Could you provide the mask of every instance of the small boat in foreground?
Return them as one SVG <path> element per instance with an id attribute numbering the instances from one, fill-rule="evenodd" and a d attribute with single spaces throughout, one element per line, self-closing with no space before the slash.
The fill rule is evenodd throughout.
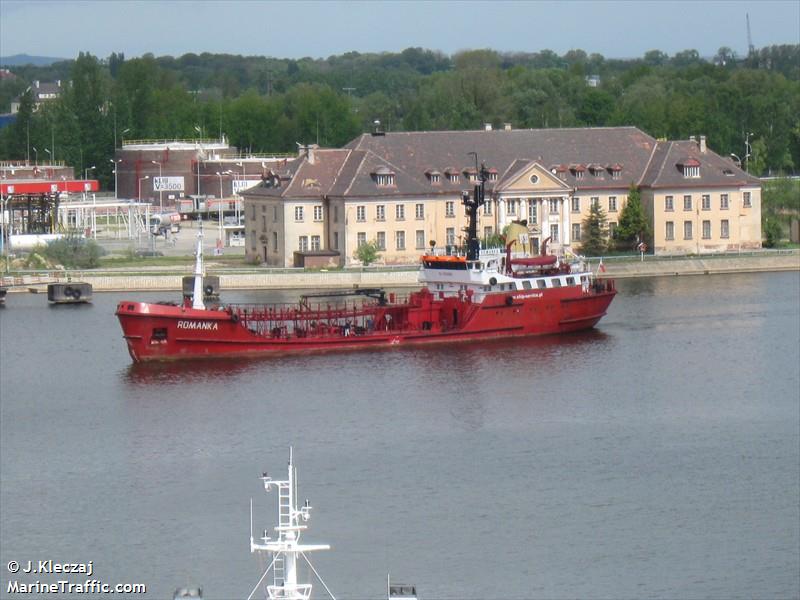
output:
<path id="1" fill-rule="evenodd" d="M 481 249 L 477 234 L 478 208 L 484 204 L 484 183 L 489 173 L 482 167 L 473 195 L 465 192 L 462 198 L 469 220 L 465 253 L 459 255 L 434 249 L 422 256 L 419 280 L 423 288 L 404 297 L 379 289 L 360 289 L 303 295 L 297 305 L 204 304 L 202 230 L 198 234 L 193 296 L 182 303 L 121 301 L 116 310 L 130 354 L 134 362 L 224 356 L 245 356 L 364 349 L 415 344 L 448 343 L 536 335 L 560 334 L 592 328 L 605 314 L 616 293 L 613 280 L 600 280 L 581 263 L 569 264 L 565 259 L 546 254 L 546 242 L 541 255 L 533 256 L 524 251 L 528 238 L 527 229 L 503 248 Z"/>

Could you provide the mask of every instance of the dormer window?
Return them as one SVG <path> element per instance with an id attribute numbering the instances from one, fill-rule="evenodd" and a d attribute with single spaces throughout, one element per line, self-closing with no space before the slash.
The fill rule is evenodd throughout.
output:
<path id="1" fill-rule="evenodd" d="M 594 177 L 602 177 L 605 170 L 603 166 L 598 164 L 590 164 L 588 168 L 591 173 Z"/>
<path id="2" fill-rule="evenodd" d="M 579 164 L 577 165 L 571 165 L 570 168 L 576 180 L 577 179 L 583 179 L 585 174 L 586 168 L 585 166 Z"/>
<path id="3" fill-rule="evenodd" d="M 682 172 L 684 178 L 700 178 L 700 170 L 699 172 L 700 163 L 697 159 L 693 158 L 688 158 L 679 163 L 678 164 Z"/>
<path id="4" fill-rule="evenodd" d="M 621 177 L 622 165 L 618 163 L 611 164 L 607 168 L 610 173 L 613 180 L 619 180 Z"/>
<path id="5" fill-rule="evenodd" d="M 381 166 L 372 174 L 378 186 L 383 187 L 395 186 L 395 173 L 385 166 Z"/>
<path id="6" fill-rule="evenodd" d="M 449 168 L 445 170 L 445 174 L 447 178 L 450 183 L 459 183 L 460 178 L 460 174 L 458 169 L 454 168 Z"/>
<path id="7" fill-rule="evenodd" d="M 477 169 L 473 168 L 468 168 L 463 171 L 465 177 L 468 182 L 473 183 L 478 183 L 478 173 Z"/>
<path id="8" fill-rule="evenodd" d="M 425 172 L 428 178 L 430 183 L 434 185 L 440 184 L 441 180 L 441 173 L 437 170 L 429 170 Z"/>
<path id="9" fill-rule="evenodd" d="M 498 173 L 497 169 L 494 168 L 490 168 L 487 170 L 488 174 L 488 181 L 497 181 L 498 177 Z"/>

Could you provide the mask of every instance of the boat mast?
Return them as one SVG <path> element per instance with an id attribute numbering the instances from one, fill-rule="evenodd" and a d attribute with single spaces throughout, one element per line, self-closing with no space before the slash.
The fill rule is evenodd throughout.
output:
<path id="1" fill-rule="evenodd" d="M 472 198 L 467 191 L 462 193 L 462 204 L 465 206 L 468 218 L 467 237 L 467 260 L 473 261 L 479 259 L 480 249 L 480 241 L 477 236 L 478 218 L 478 211 L 479 207 L 485 204 L 485 182 L 488 178 L 488 172 L 484 164 L 481 164 L 478 174 L 478 182 L 474 187 Z M 477 153 L 469 153 L 474 155 L 477 169 Z"/>
<path id="2" fill-rule="evenodd" d="M 193 296 L 192 309 L 206 309 L 203 301 L 204 287 L 204 280 L 203 249 L 202 245 L 203 233 L 202 221 L 200 221 L 200 228 L 197 236 L 196 259 L 194 278 Z"/>
<path id="3" fill-rule="evenodd" d="M 272 553 L 274 557 L 271 565 L 273 569 L 273 585 L 267 586 L 269 599 L 294 600 L 308 600 L 312 586 L 308 583 L 298 583 L 297 572 L 298 557 L 305 559 L 319 579 L 319 577 L 304 552 L 329 549 L 330 545 L 312 545 L 300 543 L 300 535 L 303 530 L 307 529 L 307 525 L 300 525 L 300 520 L 307 522 L 310 518 L 310 512 L 312 508 L 307 499 L 301 508 L 297 509 L 296 470 L 293 464 L 291 448 L 288 466 L 288 479 L 281 481 L 274 480 L 265 472 L 261 478 L 268 493 L 273 486 L 278 492 L 278 526 L 274 528 L 278 535 L 277 539 L 272 540 L 265 534 L 262 543 L 255 543 L 251 531 L 251 552 L 264 551 Z M 330 592 L 320 578 L 326 591 Z"/>

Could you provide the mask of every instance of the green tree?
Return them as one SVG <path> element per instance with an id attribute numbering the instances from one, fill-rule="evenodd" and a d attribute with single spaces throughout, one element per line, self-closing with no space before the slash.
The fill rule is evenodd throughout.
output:
<path id="1" fill-rule="evenodd" d="M 581 252 L 587 256 L 600 256 L 606 252 L 608 245 L 608 237 L 607 218 L 605 213 L 598 203 L 592 203 L 589 214 L 584 220 L 582 224 L 583 234 L 581 248 Z"/>
<path id="2" fill-rule="evenodd" d="M 44 250 L 45 256 L 50 260 L 65 267 L 72 268 L 96 268 L 99 264 L 100 257 L 104 254 L 104 250 L 94 240 L 85 238 L 78 236 L 69 236 L 48 243 Z"/>
<path id="3" fill-rule="evenodd" d="M 373 240 L 359 245 L 354 252 L 354 258 L 362 262 L 363 266 L 367 266 L 380 258 L 379 250 L 377 242 Z"/>
<path id="4" fill-rule="evenodd" d="M 7 149 L 8 157 L 14 160 L 21 160 L 27 157 L 28 149 L 28 140 L 29 130 L 33 113 L 33 97 L 31 88 L 28 88 L 22 96 L 18 113 L 15 122 L 9 127 Z"/>
<path id="5" fill-rule="evenodd" d="M 627 201 L 620 215 L 617 230 L 617 237 L 619 246 L 625 248 L 649 240 L 651 234 L 649 222 L 644 212 L 641 201 L 641 195 L 639 190 L 633 183 L 629 188 Z"/>
<path id="6" fill-rule="evenodd" d="M 782 237 L 782 228 L 778 219 L 773 216 L 768 216 L 763 219 L 763 225 L 762 225 L 764 237 L 763 245 L 768 248 L 773 248 L 778 245 Z"/>

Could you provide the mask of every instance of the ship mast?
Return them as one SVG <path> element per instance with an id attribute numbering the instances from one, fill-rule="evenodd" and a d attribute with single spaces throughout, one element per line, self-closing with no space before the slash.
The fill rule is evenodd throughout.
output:
<path id="1" fill-rule="evenodd" d="M 202 310 L 206 308 L 203 301 L 204 268 L 203 261 L 203 250 L 202 243 L 203 235 L 202 220 L 199 231 L 197 235 L 196 260 L 194 276 L 193 297 L 192 308 Z"/>
<path id="2" fill-rule="evenodd" d="M 306 552 L 330 549 L 329 545 L 315 544 L 300 544 L 300 533 L 306 529 L 307 525 L 300 525 L 300 521 L 307 522 L 310 518 L 310 512 L 312 508 L 307 499 L 301 509 L 297 508 L 296 470 L 293 464 L 291 448 L 288 466 L 288 478 L 282 481 L 274 480 L 265 472 L 261 478 L 268 493 L 273 487 L 278 490 L 278 526 L 274 528 L 278 535 L 276 540 L 271 540 L 264 529 L 263 543 L 255 542 L 252 533 L 252 514 L 251 518 L 251 535 L 250 540 L 251 552 L 266 551 L 274 556 L 264 576 L 271 567 L 273 571 L 273 584 L 267 586 L 268 597 L 272 600 L 308 600 L 313 586 L 309 583 L 298 583 L 297 565 L 299 556 L 304 559 L 332 599 L 333 596 L 304 553 Z"/>
<path id="3" fill-rule="evenodd" d="M 462 193 L 462 204 L 465 206 L 468 218 L 467 237 L 467 260 L 473 261 L 479 259 L 480 249 L 480 241 L 477 236 L 478 220 L 478 211 L 479 207 L 485 204 L 485 182 L 488 178 L 488 172 L 484 164 L 481 164 L 478 174 L 478 182 L 474 187 L 472 198 L 467 191 Z M 477 153 L 469 153 L 475 156 L 476 168 L 477 171 Z"/>

